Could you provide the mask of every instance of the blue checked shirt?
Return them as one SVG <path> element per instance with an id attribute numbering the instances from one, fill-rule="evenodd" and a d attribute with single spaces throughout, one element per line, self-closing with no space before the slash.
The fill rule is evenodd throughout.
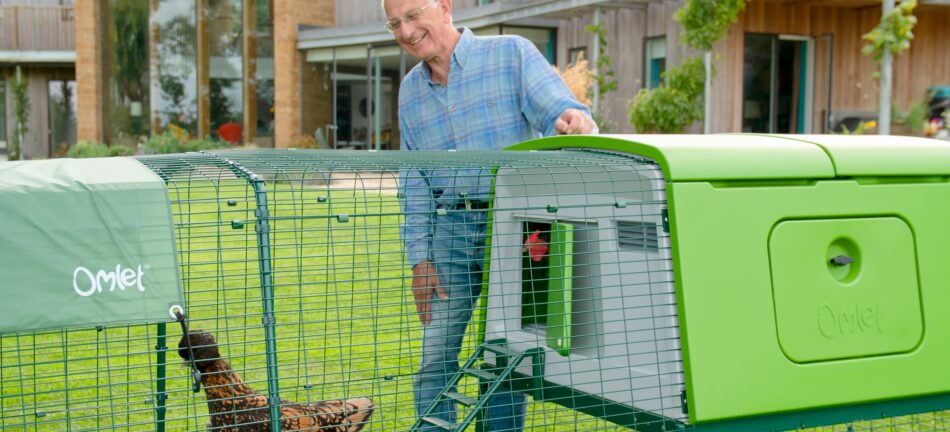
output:
<path id="1" fill-rule="evenodd" d="M 575 108 L 590 115 L 589 110 L 576 100 L 548 62 L 529 40 L 516 36 L 475 37 L 469 29 L 463 27 L 461 37 L 453 52 L 447 87 L 432 82 L 429 66 L 422 61 L 406 75 L 399 89 L 399 116 L 402 149 L 408 150 L 496 150 L 537 137 L 555 135 L 555 122 L 566 109 Z M 465 169 L 402 172 L 401 180 L 405 221 L 401 229 L 410 266 L 431 258 L 432 217 L 438 205 L 454 206 L 461 202 L 460 197 L 478 201 L 488 201 L 490 190 L 490 174 L 487 170 Z"/>

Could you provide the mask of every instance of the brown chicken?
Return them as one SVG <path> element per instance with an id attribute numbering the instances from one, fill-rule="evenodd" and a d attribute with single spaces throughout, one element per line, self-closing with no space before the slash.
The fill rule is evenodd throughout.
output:
<path id="1" fill-rule="evenodd" d="M 270 421 L 267 397 L 249 387 L 221 356 L 216 341 L 210 333 L 201 331 L 191 331 L 190 338 L 196 368 L 201 374 L 201 383 L 205 390 L 210 416 L 207 430 L 217 432 L 245 432 L 270 431 Z M 374 407 L 372 400 L 365 398 L 354 398 L 343 400 L 332 400 L 306 405 L 281 400 L 281 430 L 288 431 L 354 432 L 362 430 L 371 417 Z M 188 362 L 190 356 L 184 335 L 179 343 L 179 355 Z"/>

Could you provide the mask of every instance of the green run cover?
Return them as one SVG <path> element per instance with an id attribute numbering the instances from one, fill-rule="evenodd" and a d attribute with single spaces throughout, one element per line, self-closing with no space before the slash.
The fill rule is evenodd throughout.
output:
<path id="1" fill-rule="evenodd" d="M 129 158 L 95 158 L 0 163 L 0 224 L 3 228 L 0 256 L 0 292 L 4 293 L 0 307 L 0 333 L 139 322 L 170 321 L 169 307 L 182 303 L 169 201 L 165 184 L 158 176 L 136 160 Z"/>

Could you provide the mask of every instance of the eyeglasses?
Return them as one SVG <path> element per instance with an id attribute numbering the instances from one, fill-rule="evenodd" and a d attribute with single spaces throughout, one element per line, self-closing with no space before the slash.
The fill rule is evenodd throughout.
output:
<path id="1" fill-rule="evenodd" d="M 404 14 L 401 18 L 393 18 L 388 20 L 385 24 L 385 28 L 391 33 L 397 31 L 401 26 L 402 22 L 414 22 L 420 18 L 425 10 L 434 5 L 439 4 L 439 0 L 436 0 L 424 6 L 411 9 Z"/>

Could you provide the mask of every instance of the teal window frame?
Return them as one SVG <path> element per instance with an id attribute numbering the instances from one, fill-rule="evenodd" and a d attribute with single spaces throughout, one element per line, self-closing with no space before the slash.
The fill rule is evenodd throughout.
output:
<path id="1" fill-rule="evenodd" d="M 666 69 L 666 36 L 657 36 L 655 37 L 647 37 L 644 41 L 644 72 L 643 87 L 650 89 L 658 87 L 662 82 L 662 74 Z M 657 53 L 659 47 L 663 48 L 662 54 Z"/>

